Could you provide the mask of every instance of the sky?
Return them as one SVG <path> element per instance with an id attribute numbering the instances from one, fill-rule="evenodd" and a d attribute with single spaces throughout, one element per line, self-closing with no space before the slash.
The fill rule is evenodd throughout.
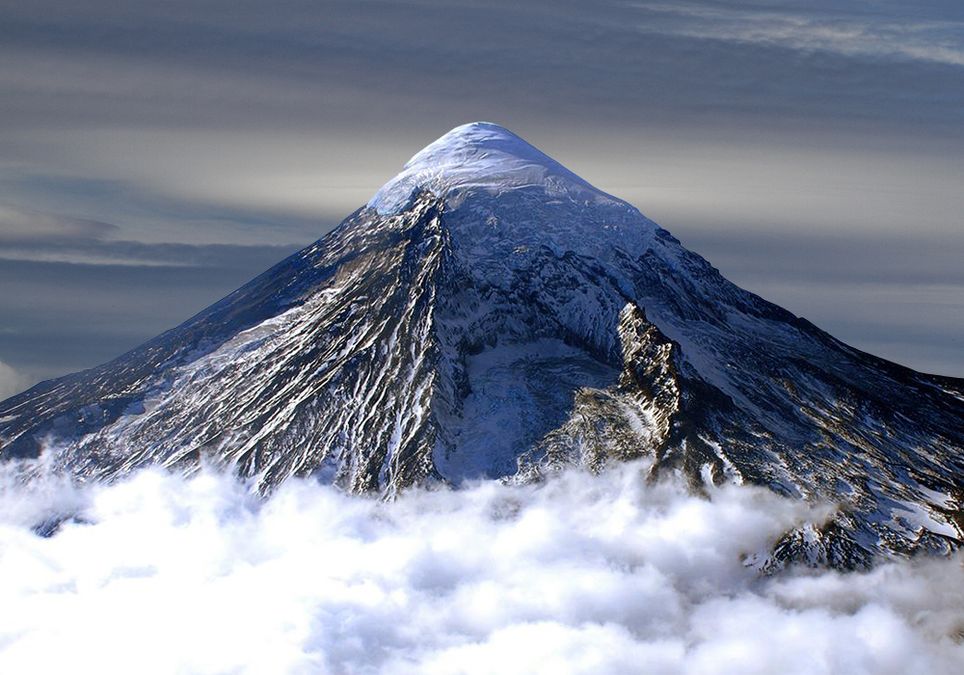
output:
<path id="1" fill-rule="evenodd" d="M 482 119 L 503 124 L 597 186 L 632 203 L 718 267 L 729 279 L 793 311 L 854 346 L 920 370 L 964 377 L 964 14 L 959 0 L 931 2 L 612 2 L 307 1 L 153 2 L 0 1 L 0 395 L 12 394 L 38 381 L 101 363 L 181 322 L 293 251 L 317 239 L 372 196 L 417 150 L 458 124 Z"/>

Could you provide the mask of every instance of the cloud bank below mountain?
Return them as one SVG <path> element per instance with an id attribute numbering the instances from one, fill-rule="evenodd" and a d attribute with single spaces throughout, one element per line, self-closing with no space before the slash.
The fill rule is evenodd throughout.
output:
<path id="1" fill-rule="evenodd" d="M 262 503 L 231 477 L 207 472 L 186 480 L 152 469 L 112 486 L 73 487 L 48 479 L 21 486 L 7 473 L 0 494 L 0 573 L 6 581 L 0 592 L 0 671 L 19 672 L 96 668 L 102 672 L 632 672 L 643 668 L 650 673 L 953 673 L 964 667 L 964 572 L 960 559 L 883 564 L 868 573 L 795 571 L 764 578 L 744 562 L 747 555 L 766 550 L 784 530 L 826 513 L 748 486 L 713 489 L 709 498 L 693 497 L 674 484 L 646 485 L 644 467 L 636 462 L 594 477 L 571 472 L 540 485 L 519 487 L 486 482 L 458 491 L 412 491 L 393 503 L 355 497 L 306 481 L 291 481 Z M 47 539 L 36 535 L 32 526 L 68 511 L 78 516 Z"/>

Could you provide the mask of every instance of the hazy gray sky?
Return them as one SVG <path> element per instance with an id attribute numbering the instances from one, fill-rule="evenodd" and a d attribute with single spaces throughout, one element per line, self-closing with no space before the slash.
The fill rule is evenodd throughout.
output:
<path id="1" fill-rule="evenodd" d="M 0 395 L 45 378 L 97 364 L 182 321 L 292 251 L 319 237 L 368 198 L 417 150 L 459 123 L 483 119 L 504 124 L 596 185 L 630 201 L 738 282 L 860 348 L 922 370 L 964 377 L 964 3 L 946 2 L 510 2 L 360 1 L 88 2 L 0 1 Z"/>

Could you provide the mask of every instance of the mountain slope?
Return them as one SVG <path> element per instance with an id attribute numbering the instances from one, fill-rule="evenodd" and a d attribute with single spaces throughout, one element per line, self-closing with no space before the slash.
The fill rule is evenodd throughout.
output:
<path id="1" fill-rule="evenodd" d="M 83 477 L 109 478 L 150 462 L 192 470 L 202 460 L 228 464 L 266 489 L 293 475 L 314 475 L 354 491 L 392 493 L 411 484 L 489 477 L 536 478 L 563 465 L 603 466 L 607 461 L 652 456 L 654 475 L 677 470 L 695 485 L 726 480 L 760 483 L 787 495 L 840 501 L 842 507 L 826 527 L 787 535 L 780 555 L 850 567 L 880 552 L 947 551 L 959 546 L 964 521 L 964 382 L 911 371 L 849 348 L 804 320 L 737 287 L 630 205 L 597 190 L 507 130 L 485 122 L 457 128 L 414 156 L 402 172 L 335 230 L 185 323 L 106 365 L 40 385 L 0 404 L 0 455 L 9 458 L 38 456 Z"/>

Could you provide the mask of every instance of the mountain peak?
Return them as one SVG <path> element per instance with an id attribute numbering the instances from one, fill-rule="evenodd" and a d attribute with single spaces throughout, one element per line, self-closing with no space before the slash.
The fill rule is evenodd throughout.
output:
<path id="1" fill-rule="evenodd" d="M 441 197 L 451 197 L 473 188 L 497 192 L 528 187 L 544 187 L 547 192 L 580 200 L 619 201 L 594 187 L 556 161 L 509 130 L 497 124 L 480 121 L 458 126 L 425 147 L 408 161 L 401 172 L 382 187 L 367 205 L 384 215 L 396 213 L 404 208 L 415 189 L 426 189 Z"/>
<path id="2" fill-rule="evenodd" d="M 493 123 L 481 121 L 462 125 L 454 128 L 418 152 L 406 163 L 405 169 L 435 167 L 440 161 L 448 168 L 455 166 L 465 166 L 483 170 L 491 167 L 500 161 L 523 160 L 539 166 L 563 169 L 559 164 L 520 137 L 504 127 Z"/>

